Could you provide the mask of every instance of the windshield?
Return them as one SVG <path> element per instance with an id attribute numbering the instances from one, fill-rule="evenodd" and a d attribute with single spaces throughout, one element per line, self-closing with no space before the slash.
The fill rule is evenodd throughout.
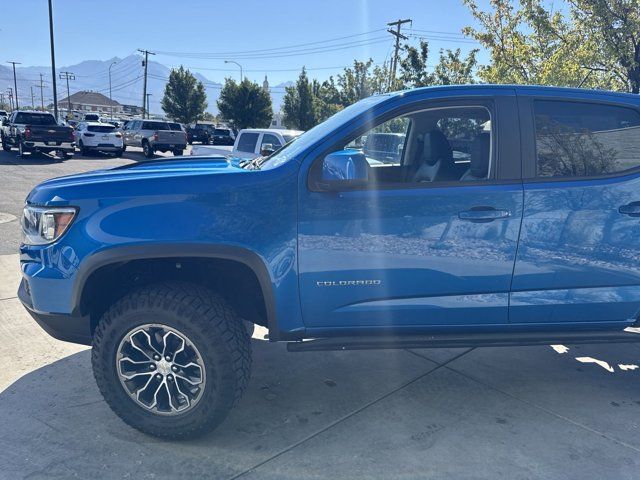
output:
<path id="1" fill-rule="evenodd" d="M 175 131 L 181 131 L 182 129 L 181 125 L 177 123 L 171 123 L 169 124 L 170 130 Z"/>
<path id="2" fill-rule="evenodd" d="M 50 114 L 24 113 L 20 113 L 16 115 L 14 123 L 18 124 L 41 125 L 56 125 L 55 118 Z"/>
<path id="3" fill-rule="evenodd" d="M 230 135 L 230 131 L 227 129 L 215 129 L 214 132 L 215 135 Z"/>
<path id="4" fill-rule="evenodd" d="M 376 105 L 391 97 L 388 95 L 380 95 L 366 98 L 340 111 L 325 121 L 299 136 L 294 142 L 287 143 L 283 148 L 273 154 L 261 165 L 261 170 L 275 168 L 287 162 L 303 151 L 322 139 L 341 125 L 345 123 Z"/>

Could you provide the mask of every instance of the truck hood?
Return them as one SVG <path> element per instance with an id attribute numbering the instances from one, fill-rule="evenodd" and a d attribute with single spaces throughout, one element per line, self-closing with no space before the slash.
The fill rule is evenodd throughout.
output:
<path id="1" fill-rule="evenodd" d="M 94 185 L 112 182 L 123 183 L 131 181 L 141 181 L 159 179 L 175 179 L 179 177 L 198 176 L 216 174 L 245 174 L 249 172 L 238 167 L 224 157 L 184 157 L 180 159 L 163 159 L 131 164 L 107 170 L 100 170 L 54 178 L 40 183 L 29 195 L 26 201 L 41 204 L 55 205 L 57 193 L 64 189 L 79 187 L 90 187 Z"/>

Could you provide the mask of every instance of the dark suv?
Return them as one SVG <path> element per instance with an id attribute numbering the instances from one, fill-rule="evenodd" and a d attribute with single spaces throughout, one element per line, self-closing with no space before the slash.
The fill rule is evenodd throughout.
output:
<path id="1" fill-rule="evenodd" d="M 212 143 L 215 145 L 234 145 L 235 140 L 235 136 L 232 130 L 228 128 L 215 128 L 213 131 Z"/>
<path id="2" fill-rule="evenodd" d="M 191 126 L 187 126 L 186 130 L 188 143 L 192 144 L 195 142 L 199 142 L 205 145 L 208 145 L 212 143 L 212 139 L 211 130 L 208 125 L 202 124 L 196 124 Z"/>

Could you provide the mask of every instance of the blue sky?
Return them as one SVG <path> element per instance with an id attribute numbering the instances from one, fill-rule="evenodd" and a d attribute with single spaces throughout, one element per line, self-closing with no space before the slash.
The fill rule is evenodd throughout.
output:
<path id="1" fill-rule="evenodd" d="M 434 62 L 440 48 L 461 48 L 464 52 L 476 46 L 459 34 L 462 27 L 474 23 L 462 0 L 323 0 L 282 0 L 269 2 L 256 0 L 183 0 L 53 0 L 56 41 L 56 63 L 60 67 L 92 59 L 101 60 L 127 56 L 142 47 L 159 53 L 154 59 L 168 66 L 184 65 L 215 81 L 222 81 L 225 76 L 239 77 L 238 67 L 223 62 L 225 58 L 241 63 L 247 77 L 260 82 L 266 73 L 272 85 L 288 80 L 294 80 L 303 64 L 309 68 L 311 76 L 322 79 L 339 72 L 356 58 L 364 60 L 370 57 L 376 62 L 384 62 L 392 53 L 392 36 L 384 31 L 387 22 L 403 18 L 413 19 L 411 35 L 428 37 L 432 49 Z M 3 1 L 0 10 L 0 60 L 19 60 L 24 66 L 49 65 L 48 17 L 46 0 Z M 482 6 L 489 0 L 480 0 Z M 480 58 L 487 59 L 484 52 Z"/>

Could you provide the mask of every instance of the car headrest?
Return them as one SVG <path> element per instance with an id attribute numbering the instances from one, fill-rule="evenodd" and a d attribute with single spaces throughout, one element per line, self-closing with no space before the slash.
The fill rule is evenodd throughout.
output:
<path id="1" fill-rule="evenodd" d="M 470 168 L 470 172 L 473 177 L 480 178 L 486 178 L 489 170 L 490 156 L 490 135 L 485 133 L 480 133 L 473 141 L 471 147 Z"/>
<path id="2" fill-rule="evenodd" d="M 424 135 L 423 162 L 429 165 L 435 165 L 440 159 L 445 163 L 453 163 L 453 154 L 452 149 L 445 135 L 439 129 L 434 129 Z"/>

